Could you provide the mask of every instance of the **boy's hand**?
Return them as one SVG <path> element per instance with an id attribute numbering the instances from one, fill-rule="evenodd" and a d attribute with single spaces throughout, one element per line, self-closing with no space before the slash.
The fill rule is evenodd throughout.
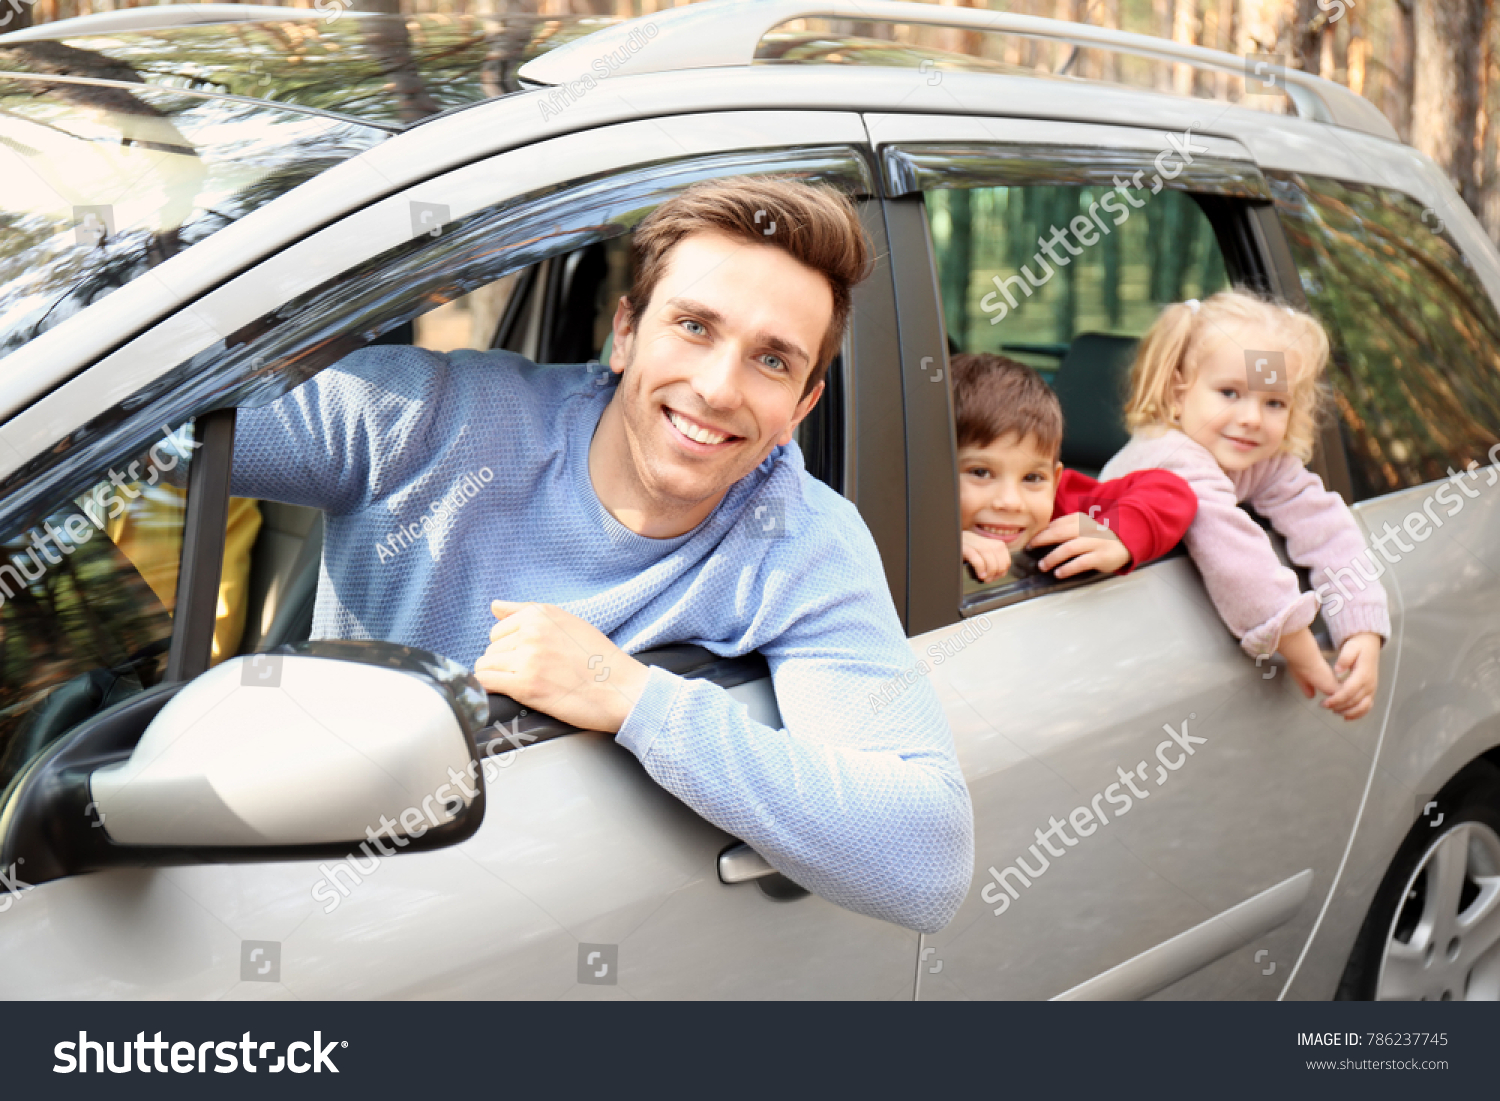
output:
<path id="1" fill-rule="evenodd" d="M 1347 721 L 1354 721 L 1366 715 L 1373 706 L 1378 683 L 1381 637 L 1374 632 L 1361 632 L 1348 638 L 1341 648 L 1334 669 L 1335 675 L 1342 680 L 1342 685 L 1321 705 L 1338 713 Z"/>
<path id="2" fill-rule="evenodd" d="M 1030 546 L 1061 544 L 1039 562 L 1039 568 L 1060 579 L 1091 569 L 1112 574 L 1130 564 L 1131 554 L 1114 533 L 1081 513 L 1074 513 L 1055 519 L 1041 532 L 1031 540 Z"/>
<path id="3" fill-rule="evenodd" d="M 1331 698 L 1339 691 L 1339 684 L 1308 627 L 1300 630 L 1283 634 L 1278 649 L 1287 660 L 1289 671 L 1306 698 L 1311 699 L 1318 691 Z"/>
<path id="4" fill-rule="evenodd" d="M 1000 540 L 987 538 L 965 530 L 962 535 L 963 559 L 968 562 L 981 582 L 987 582 L 1004 576 L 1010 567 L 1010 557 L 1007 545 Z"/>

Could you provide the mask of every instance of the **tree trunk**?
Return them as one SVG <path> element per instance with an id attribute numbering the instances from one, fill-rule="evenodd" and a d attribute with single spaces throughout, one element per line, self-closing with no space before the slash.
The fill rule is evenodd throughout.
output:
<path id="1" fill-rule="evenodd" d="M 0 0 L 0 33 L 9 33 L 27 28 L 33 25 L 33 12 L 32 5 L 21 0 L 14 0 L 8 3 Z"/>
<path id="2" fill-rule="evenodd" d="M 1372 53 L 1372 58 L 1384 71 L 1382 109 L 1395 127 L 1403 142 L 1411 142 L 1411 116 L 1413 89 L 1414 20 L 1411 0 L 1395 0 L 1391 14 L 1391 20 L 1384 50 Z"/>
<path id="3" fill-rule="evenodd" d="M 1198 45 L 1200 16 L 1197 10 L 1199 0 L 1174 0 L 1171 36 L 1175 42 L 1188 45 Z M 1173 89 L 1177 94 L 1187 96 L 1193 93 L 1195 71 L 1192 66 L 1180 64 L 1173 66 Z"/>
<path id="4" fill-rule="evenodd" d="M 1449 176 L 1468 204 L 1478 206 L 1481 175 L 1477 168 L 1476 128 L 1485 82 L 1483 45 L 1489 19 L 1490 0 L 1413 0 L 1414 50 L 1411 143 L 1431 157 Z"/>
<path id="5" fill-rule="evenodd" d="M 1235 52 L 1245 55 L 1254 54 L 1274 55 L 1284 53 L 1280 46 L 1290 0 L 1239 0 L 1237 27 L 1239 40 Z"/>

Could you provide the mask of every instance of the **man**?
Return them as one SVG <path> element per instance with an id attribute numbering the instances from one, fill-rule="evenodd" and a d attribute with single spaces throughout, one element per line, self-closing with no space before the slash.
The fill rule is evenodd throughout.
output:
<path id="1" fill-rule="evenodd" d="M 716 825 L 750 844 L 783 874 L 839 905 L 930 933 L 946 925 L 966 894 L 973 863 L 972 812 L 946 720 L 929 683 L 906 675 L 913 664 L 871 536 L 852 505 L 807 474 L 792 433 L 823 393 L 823 376 L 842 339 L 852 288 L 868 268 L 868 247 L 851 203 L 830 191 L 781 180 L 743 179 L 699 184 L 659 208 L 635 231 L 633 286 L 616 310 L 610 370 L 538 366 L 507 352 L 437 354 L 411 348 L 373 347 L 354 354 L 270 407 L 242 413 L 232 492 L 321 507 L 328 525 L 314 631 L 316 637 L 381 638 L 436 651 L 474 666 L 484 687 L 575 725 L 616 734 L 657 782 Z M 696 642 L 721 655 L 761 651 L 771 669 L 784 728 L 756 724 L 725 690 L 642 665 L 630 654 L 672 642 Z"/>

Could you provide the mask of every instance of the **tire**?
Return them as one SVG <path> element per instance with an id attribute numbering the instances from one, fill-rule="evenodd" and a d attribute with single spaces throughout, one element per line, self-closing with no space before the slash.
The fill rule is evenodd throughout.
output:
<path id="1" fill-rule="evenodd" d="M 1462 771 L 1436 798 L 1437 806 L 1417 820 L 1398 850 L 1372 902 L 1335 996 L 1338 1000 L 1500 1000 L 1500 769 L 1478 760 Z"/>

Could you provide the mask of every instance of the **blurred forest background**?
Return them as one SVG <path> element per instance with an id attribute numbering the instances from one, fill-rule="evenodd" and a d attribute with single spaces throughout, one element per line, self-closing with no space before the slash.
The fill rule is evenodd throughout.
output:
<path id="1" fill-rule="evenodd" d="M 1500 113 L 1500 56 L 1494 0 L 938 0 L 942 3 L 1066 19 L 1145 33 L 1241 54 L 1276 54 L 1292 65 L 1346 85 L 1378 105 L 1404 139 L 1438 161 L 1494 239 L 1500 242 L 1500 138 L 1490 120 Z M 486 14 L 523 11 L 546 15 L 600 15 L 628 18 L 689 2 L 685 0 L 351 0 L 332 0 L 359 10 L 414 13 L 439 12 Z M 0 11 L 11 16 L 4 29 L 150 3 L 135 0 L 0 0 Z M 998 47 L 979 34 L 947 31 L 946 49 L 992 56 Z M 1216 79 L 1180 67 L 1160 77 L 1168 86 Z M 1053 67 L 1052 51 L 1019 60 L 1043 68 Z M 316 0 L 293 0 L 284 6 L 313 8 Z"/>

